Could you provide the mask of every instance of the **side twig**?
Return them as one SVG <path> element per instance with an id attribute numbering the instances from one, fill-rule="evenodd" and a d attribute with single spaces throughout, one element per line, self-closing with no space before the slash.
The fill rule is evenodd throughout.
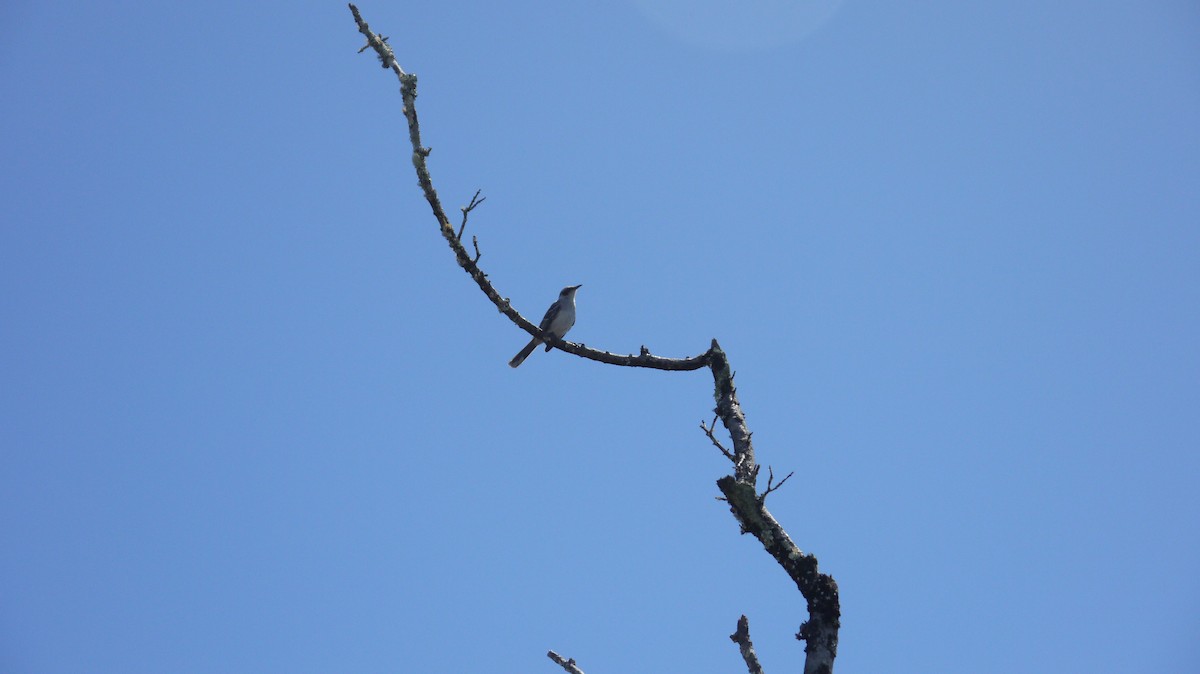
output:
<path id="1" fill-rule="evenodd" d="M 774 481 L 773 470 L 769 465 L 768 467 L 769 471 L 768 486 L 767 490 L 762 493 L 759 497 L 760 502 L 765 500 L 767 495 L 783 486 L 784 483 L 794 475 L 794 471 L 791 472 L 786 476 L 777 484 L 772 485 L 773 481 Z"/>
<path id="2" fill-rule="evenodd" d="M 717 416 L 714 416 L 713 421 L 707 427 L 704 421 L 700 421 L 700 427 L 715 447 L 721 451 L 730 461 L 736 463 L 735 455 L 724 447 L 714 434 L 714 430 L 716 426 Z"/>
<path id="3" fill-rule="evenodd" d="M 486 197 L 480 198 L 481 190 L 477 190 L 470 202 L 467 206 L 460 209 L 462 213 L 462 219 L 460 227 L 457 233 L 456 238 L 461 242 L 462 236 L 466 227 L 469 213 L 485 201 Z M 476 260 L 479 258 L 477 254 Z M 476 249 L 478 253 L 477 245 Z"/>

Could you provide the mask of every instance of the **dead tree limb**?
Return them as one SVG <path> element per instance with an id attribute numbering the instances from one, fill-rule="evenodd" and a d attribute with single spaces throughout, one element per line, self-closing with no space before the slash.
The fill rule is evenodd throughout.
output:
<path id="1" fill-rule="evenodd" d="M 748 618 L 742 614 L 737 624 L 737 628 L 734 634 L 730 635 L 730 639 L 739 646 L 739 650 L 748 669 L 749 674 L 763 674 L 763 670 L 759 662 L 752 642 L 749 635 Z"/>
<path id="2" fill-rule="evenodd" d="M 728 358 L 714 338 L 708 350 L 692 357 L 672 358 L 653 355 L 643 346 L 638 354 L 617 354 L 542 335 L 537 325 L 521 315 L 498 293 L 478 265 L 480 254 L 477 241 L 473 236 L 474 258 L 469 254 L 462 241 L 468 213 L 482 202 L 478 192 L 467 207 L 462 209 L 463 220 L 457 232 L 446 213 L 430 177 L 427 162 L 431 149 L 422 145 L 416 108 L 417 76 L 401 69 L 387 38 L 372 32 L 354 4 L 348 5 L 360 32 L 366 37 L 367 45 L 360 50 L 373 49 L 384 69 L 390 69 L 400 80 L 404 116 L 407 122 L 412 152 L 411 159 L 422 191 L 457 262 L 495 306 L 519 328 L 570 354 L 613 365 L 675 371 L 688 371 L 708 367 L 713 375 L 715 411 L 729 435 L 733 449 L 727 449 L 713 436 L 713 428 L 701 427 L 733 464 L 733 474 L 716 481 L 743 533 L 753 534 L 791 578 L 807 601 L 809 619 L 801 625 L 797 638 L 806 641 L 804 674 L 830 674 L 836 656 L 840 614 L 837 586 L 832 577 L 818 572 L 816 558 L 799 550 L 764 505 L 766 494 L 781 485 L 770 485 L 762 495 L 755 490 L 759 467 L 755 460 L 752 438 L 739 402 Z M 552 651 L 547 655 L 569 671 L 578 672 L 573 660 L 565 660 Z M 747 623 L 745 645 L 749 644 Z"/>

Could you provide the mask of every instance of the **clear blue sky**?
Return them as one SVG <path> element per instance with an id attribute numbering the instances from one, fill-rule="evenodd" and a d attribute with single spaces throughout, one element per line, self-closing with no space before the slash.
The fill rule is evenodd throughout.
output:
<path id="1" fill-rule="evenodd" d="M 761 463 L 796 475 L 768 504 L 842 588 L 841 672 L 1200 672 L 1200 10 L 1194 2 L 825 3 L 805 13 L 776 1 L 724 17 L 716 3 L 362 2 L 360 8 L 420 79 L 419 108 L 435 181 L 452 213 L 480 187 L 488 198 L 469 224 L 497 288 L 535 321 L 563 285 L 582 282 L 574 339 L 613 351 L 695 355 L 717 337 L 733 362 Z M 792 636 L 806 615 L 799 594 L 714 497 L 728 466 L 697 428 L 712 412 L 710 376 L 626 370 L 541 351 L 515 372 L 505 364 L 525 341 L 455 265 L 415 184 L 395 79 L 366 54 L 344 2 L 6 3 L 0 10 L 0 612 L 0 671 L 16 673 L 145 672 L 557 672 L 546 649 L 576 658 L 586 672 L 744 672 L 729 635 L 744 612 L 768 672 L 796 671 L 804 653 Z"/>

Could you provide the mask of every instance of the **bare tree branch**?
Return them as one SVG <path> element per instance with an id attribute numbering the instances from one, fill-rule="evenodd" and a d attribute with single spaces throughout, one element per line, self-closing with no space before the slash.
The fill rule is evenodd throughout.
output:
<path id="1" fill-rule="evenodd" d="M 730 475 L 718 480 L 717 485 L 725 496 L 735 517 L 741 525 L 743 532 L 754 535 L 794 582 L 807 601 L 810 619 L 801 626 L 796 638 L 807 641 L 804 674 L 830 674 L 836 654 L 840 624 L 840 605 L 836 581 L 828 575 L 819 573 L 816 556 L 803 553 L 794 543 L 757 496 L 752 485 L 737 480 Z"/>
<path id="2" fill-rule="evenodd" d="M 584 674 L 582 670 L 577 666 L 574 659 L 565 659 L 552 650 L 547 653 L 548 657 L 561 666 L 565 670 L 571 674 Z"/>
<path id="3" fill-rule="evenodd" d="M 668 358 L 654 355 L 643 345 L 638 354 L 621 355 L 558 339 L 540 332 L 537 326 L 514 309 L 507 298 L 501 297 L 478 266 L 480 255 L 477 239 L 473 237 L 475 256 L 471 257 L 461 242 L 468 212 L 483 201 L 474 199 L 463 211 L 463 220 L 457 233 L 450 222 L 432 183 L 426 161 L 431 149 L 422 146 L 415 102 L 417 95 L 417 76 L 404 71 L 397 63 L 387 39 L 372 32 L 353 3 L 350 7 L 359 30 L 367 39 L 366 47 L 374 50 L 384 68 L 392 70 L 400 80 L 404 115 L 408 124 L 413 163 L 421 189 L 459 266 L 468 273 L 491 302 L 518 327 L 554 347 L 578 356 L 613 365 L 676 371 L 688 371 L 708 367 L 713 375 L 715 412 L 731 438 L 732 450 L 716 441 L 712 428 L 702 426 L 710 438 L 734 465 L 734 473 L 716 482 L 744 532 L 754 534 L 793 580 L 807 601 L 810 617 L 801 627 L 797 637 L 806 641 L 805 674 L 830 674 L 836 653 L 840 614 L 837 586 L 831 577 L 817 572 L 817 559 L 798 549 L 764 506 L 765 496 L 778 487 L 769 477 L 768 488 L 761 497 L 756 494 L 756 482 L 759 471 L 749 430 L 734 385 L 734 376 L 725 353 L 714 338 L 707 352 L 684 358 Z M 548 655 L 570 672 L 579 672 L 572 660 L 563 660 L 551 651 Z"/>
<path id="4" fill-rule="evenodd" d="M 758 473 L 758 466 L 755 462 L 751 436 L 739 403 L 734 385 L 734 375 L 730 368 L 726 355 L 714 339 L 709 350 L 710 366 L 714 379 L 714 397 L 717 405 L 714 411 L 721 420 L 730 435 L 733 446 L 735 475 L 737 481 L 749 484 L 753 489 Z"/>
<path id="5" fill-rule="evenodd" d="M 426 160 L 431 150 L 421 145 L 419 122 L 415 106 L 417 94 L 417 76 L 406 72 L 397 63 L 391 48 L 382 37 L 372 32 L 355 5 L 349 4 L 360 32 L 367 37 L 369 47 L 374 49 L 384 67 L 392 70 L 400 80 L 404 115 L 408 123 L 410 143 L 413 149 L 412 160 L 418 178 L 418 182 L 444 237 L 451 248 L 460 267 L 469 274 L 492 303 L 516 325 L 531 335 L 545 339 L 537 325 L 524 317 L 512 307 L 508 298 L 501 297 L 478 266 L 462 244 L 448 218 L 432 183 Z M 708 352 L 685 358 L 667 358 L 652 355 L 645 351 L 637 355 L 622 355 L 590 348 L 586 345 L 560 340 L 554 345 L 559 349 L 578 356 L 613 365 L 669 370 L 696 370 L 708 365 Z"/>
<path id="6" fill-rule="evenodd" d="M 741 654 L 747 666 L 749 674 L 764 674 L 749 636 L 748 620 L 746 616 L 742 615 L 738 621 L 736 632 L 728 637 L 738 645 Z"/>

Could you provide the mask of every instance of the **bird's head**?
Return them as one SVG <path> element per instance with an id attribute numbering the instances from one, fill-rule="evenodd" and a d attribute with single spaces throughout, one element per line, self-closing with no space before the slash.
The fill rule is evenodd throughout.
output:
<path id="1" fill-rule="evenodd" d="M 560 293 L 560 298 L 565 298 L 572 297 L 578 289 L 582 284 L 572 286 L 568 286 L 562 289 Z"/>

